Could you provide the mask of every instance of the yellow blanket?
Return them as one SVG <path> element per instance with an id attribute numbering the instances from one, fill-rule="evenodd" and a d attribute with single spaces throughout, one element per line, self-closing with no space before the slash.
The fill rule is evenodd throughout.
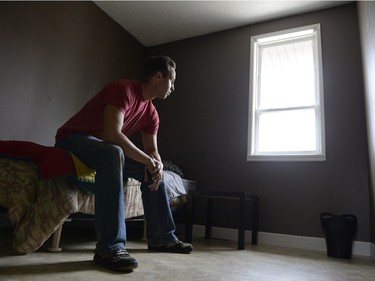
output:
<path id="1" fill-rule="evenodd" d="M 95 182 L 95 177 L 96 173 L 95 169 L 92 168 L 88 166 L 78 158 L 78 157 L 71 153 L 72 158 L 74 162 L 76 170 L 76 175 L 78 179 L 79 180 L 85 182 Z"/>

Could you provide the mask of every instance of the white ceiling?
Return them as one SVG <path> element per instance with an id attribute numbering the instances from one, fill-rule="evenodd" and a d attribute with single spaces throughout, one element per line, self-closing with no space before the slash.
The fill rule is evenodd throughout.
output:
<path id="1" fill-rule="evenodd" d="M 99 7 L 131 34 L 140 42 L 145 46 L 152 46 L 215 32 L 282 17 L 308 12 L 331 7 L 347 3 L 353 1 L 300 1 L 279 0 L 275 1 L 93 1 Z"/>

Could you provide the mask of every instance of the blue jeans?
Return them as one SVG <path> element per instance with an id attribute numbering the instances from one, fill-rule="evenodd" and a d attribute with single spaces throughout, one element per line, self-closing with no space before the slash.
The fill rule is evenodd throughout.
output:
<path id="1" fill-rule="evenodd" d="M 176 240 L 175 231 L 175 226 L 170 208 L 168 195 L 163 182 L 160 185 L 157 191 L 152 191 L 148 188 L 149 182 L 144 182 L 145 165 L 125 156 L 120 146 L 104 142 L 96 137 L 83 135 L 71 135 L 63 138 L 56 143 L 56 146 L 66 149 L 73 153 L 89 166 L 96 170 L 95 184 L 94 188 L 95 200 L 95 227 L 97 238 L 96 251 L 101 255 L 113 252 L 120 248 L 125 247 L 126 241 L 126 231 L 125 216 L 123 183 L 125 178 L 133 178 L 141 182 L 142 199 L 143 203 L 145 216 L 147 223 L 147 234 L 148 245 L 156 247 L 168 244 Z"/>

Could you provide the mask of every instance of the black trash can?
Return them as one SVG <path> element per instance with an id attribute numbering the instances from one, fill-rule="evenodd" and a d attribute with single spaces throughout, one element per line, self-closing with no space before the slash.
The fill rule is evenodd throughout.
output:
<path id="1" fill-rule="evenodd" d="M 354 239 L 357 229 L 357 217 L 353 215 L 349 214 L 341 215 L 337 215 L 329 213 L 322 213 L 320 217 L 322 227 L 325 234 L 326 245 L 327 249 L 327 256 L 343 259 L 350 259 L 352 255 L 352 247 Z"/>

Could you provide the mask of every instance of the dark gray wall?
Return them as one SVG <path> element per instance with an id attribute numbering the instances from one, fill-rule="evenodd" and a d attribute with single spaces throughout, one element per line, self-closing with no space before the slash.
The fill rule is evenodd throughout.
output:
<path id="1" fill-rule="evenodd" d="M 252 192 L 260 196 L 260 230 L 266 232 L 322 237 L 319 216 L 321 212 L 326 211 L 341 214 L 348 213 L 355 214 L 359 219 L 358 240 L 369 241 L 369 184 L 364 95 L 360 43 L 356 3 L 320 11 L 271 21 L 154 47 L 148 49 L 150 54 L 168 54 L 176 60 L 177 70 L 176 91 L 165 101 L 157 102 L 161 118 L 159 145 L 163 158 L 175 161 L 181 166 L 187 177 L 197 179 L 199 189 L 238 190 Z M 249 89 L 250 36 L 316 23 L 321 23 L 324 81 L 327 161 L 323 162 L 246 162 Z M 213 222 L 218 226 L 236 226 L 237 205 L 223 201 L 214 211 L 221 215 Z M 203 213 L 198 213 L 195 218 L 197 222 L 202 222 Z"/>
<path id="2" fill-rule="evenodd" d="M 53 145 L 56 130 L 92 96 L 107 82 L 124 76 L 134 78 L 139 74 L 140 63 L 143 59 L 144 47 L 104 13 L 101 9 L 91 2 L 0 2 L 0 95 L 1 99 L 0 108 L 0 139 L 18 139 L 34 141 L 42 144 Z"/>
<path id="3" fill-rule="evenodd" d="M 165 101 L 156 101 L 161 117 L 159 144 L 163 158 L 179 164 L 188 178 L 196 179 L 200 189 L 245 190 L 258 194 L 261 200 L 260 231 L 311 236 L 322 236 L 319 221 L 319 212 L 352 213 L 359 217 L 358 240 L 369 241 L 369 194 L 365 113 L 357 14 L 355 3 L 343 6 L 313 13 L 281 19 L 150 48 L 148 54 L 164 54 L 172 56 L 177 62 L 176 92 Z M 48 145 L 52 144 L 56 128 L 61 124 L 108 81 L 122 77 L 134 78 L 138 76 L 140 63 L 144 57 L 145 48 L 91 2 L 0 2 L 0 99 L 0 139 L 25 139 Z M 246 162 L 250 36 L 320 22 L 322 27 L 327 147 L 327 162 Z M 237 208 L 235 203 L 224 202 L 215 211 L 215 225 L 235 227 Z M 199 211 L 195 219 L 197 223 L 202 222 L 203 211 Z"/>

